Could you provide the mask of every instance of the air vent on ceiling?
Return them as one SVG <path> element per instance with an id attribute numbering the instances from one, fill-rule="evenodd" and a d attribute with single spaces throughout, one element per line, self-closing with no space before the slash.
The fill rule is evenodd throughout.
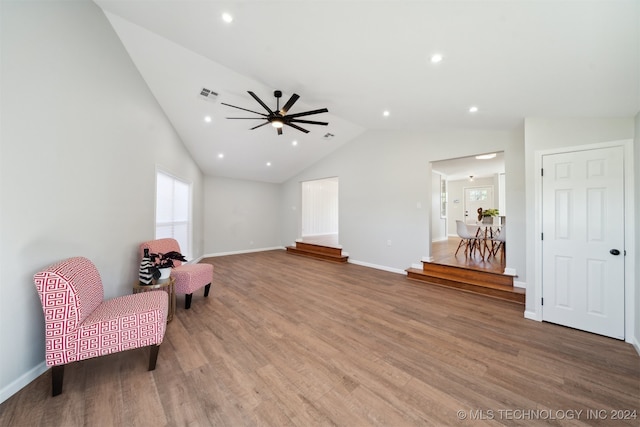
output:
<path id="1" fill-rule="evenodd" d="M 206 88 L 202 88 L 200 94 L 200 98 L 211 102 L 216 102 L 217 96 L 218 98 L 218 93 Z"/>

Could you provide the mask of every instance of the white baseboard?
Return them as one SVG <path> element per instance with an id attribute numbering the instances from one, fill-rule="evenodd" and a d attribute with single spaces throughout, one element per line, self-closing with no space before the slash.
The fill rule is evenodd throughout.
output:
<path id="1" fill-rule="evenodd" d="M 259 252 L 275 250 L 283 250 L 286 248 L 283 246 L 273 247 L 263 248 L 244 250 L 224 252 L 206 254 L 199 258 L 199 259 L 211 257 L 215 257 L 231 255 Z"/>
<path id="2" fill-rule="evenodd" d="M 433 262 L 434 260 L 435 259 L 431 256 L 427 257 L 425 256 L 421 258 L 421 262 Z"/>
<path id="3" fill-rule="evenodd" d="M 510 268 L 506 267 L 504 270 L 503 274 L 506 275 L 512 276 L 516 277 L 517 276 L 517 272 L 515 268 Z"/>
<path id="4" fill-rule="evenodd" d="M 636 339 L 633 336 L 630 342 L 635 349 L 638 354 L 639 356 L 640 354 L 640 342 Z"/>
<path id="5" fill-rule="evenodd" d="M 423 265 L 422 264 L 418 264 L 414 263 L 415 264 L 411 264 L 411 268 L 418 269 L 423 269 Z"/>
<path id="6" fill-rule="evenodd" d="M 48 370 L 48 367 L 44 361 L 43 361 L 27 372 L 9 384 L 0 391 L 0 403 L 3 402 L 26 386 L 41 375 Z"/>
<path id="7" fill-rule="evenodd" d="M 526 289 L 527 285 L 526 282 L 523 282 L 514 280 L 513 283 L 513 285 L 514 287 Z"/>
<path id="8" fill-rule="evenodd" d="M 385 271 L 400 274 L 405 275 L 407 274 L 405 270 L 395 268 L 391 267 L 378 265 L 360 261 L 349 259 L 348 261 L 349 263 L 367 267 Z"/>
<path id="9" fill-rule="evenodd" d="M 537 313 L 533 311 L 529 311 L 525 310 L 524 314 L 524 318 L 531 320 L 538 321 L 542 321 L 542 319 L 538 317 Z"/>

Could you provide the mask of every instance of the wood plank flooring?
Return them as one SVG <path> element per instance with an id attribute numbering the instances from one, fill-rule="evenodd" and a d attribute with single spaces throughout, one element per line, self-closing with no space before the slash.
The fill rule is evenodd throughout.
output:
<path id="1" fill-rule="evenodd" d="M 628 343 L 550 324 L 524 320 L 521 306 L 454 290 L 417 284 L 404 276 L 351 264 L 336 264 L 288 255 L 283 250 L 210 258 L 216 269 L 210 297 L 194 294 L 191 310 L 183 310 L 183 296 L 179 296 L 177 311 L 161 347 L 156 371 L 147 372 L 147 351 L 136 350 L 72 364 L 66 367 L 63 395 L 50 397 L 50 371 L 44 374 L 0 405 L 0 426 L 97 426 L 120 425 L 145 426 L 319 426 L 570 425 L 637 426 L 638 419 L 611 421 L 612 414 L 631 415 L 640 411 L 640 357 Z M 606 415 L 608 419 L 595 419 L 593 414 Z"/>
<path id="2" fill-rule="evenodd" d="M 465 256 L 463 247 L 456 256 L 455 253 L 461 239 L 454 236 L 442 241 L 432 242 L 432 258 L 434 263 L 446 265 L 451 265 L 473 270 L 486 271 L 503 274 L 506 263 L 506 259 L 499 255 L 496 257 L 491 256 L 484 259 L 476 252 L 470 256 Z"/>

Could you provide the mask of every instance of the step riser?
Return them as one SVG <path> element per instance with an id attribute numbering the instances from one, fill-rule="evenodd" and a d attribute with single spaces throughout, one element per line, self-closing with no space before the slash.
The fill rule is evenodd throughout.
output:
<path id="1" fill-rule="evenodd" d="M 507 301 L 525 305 L 525 295 L 521 293 L 516 293 L 504 290 L 494 289 L 467 283 L 459 282 L 453 280 L 408 272 L 407 277 L 425 284 L 447 287 L 491 297 Z"/>
<path id="2" fill-rule="evenodd" d="M 500 285 L 513 287 L 513 277 L 505 275 L 475 270 L 470 270 L 452 266 L 441 265 L 429 263 L 423 263 L 423 274 L 433 277 L 453 280 L 459 282 L 482 286 Z"/>
<path id="3" fill-rule="evenodd" d="M 328 254 L 315 251 L 301 250 L 299 248 L 291 247 L 287 247 L 286 249 L 288 253 L 295 255 L 301 256 L 333 262 L 338 263 L 346 263 L 348 260 L 348 256 L 344 256 L 340 255 L 336 256 L 332 254 Z"/>
<path id="4" fill-rule="evenodd" d="M 314 252 L 315 253 L 320 253 L 337 257 L 342 257 L 342 249 L 340 248 L 330 247 L 301 242 L 296 242 L 295 248 L 302 251 Z"/>

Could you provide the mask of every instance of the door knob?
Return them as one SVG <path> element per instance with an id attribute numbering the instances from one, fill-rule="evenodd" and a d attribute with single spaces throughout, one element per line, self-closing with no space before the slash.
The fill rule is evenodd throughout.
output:
<path id="1" fill-rule="evenodd" d="M 620 251 L 616 249 L 612 249 L 608 252 L 611 252 L 609 253 L 616 256 L 620 254 Z"/>

